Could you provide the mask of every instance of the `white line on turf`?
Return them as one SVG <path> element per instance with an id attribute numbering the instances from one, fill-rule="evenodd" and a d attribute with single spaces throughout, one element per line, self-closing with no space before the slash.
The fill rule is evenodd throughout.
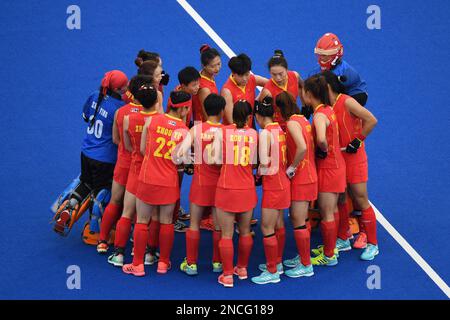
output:
<path id="1" fill-rule="evenodd" d="M 390 223 L 387 220 L 375 206 L 371 203 L 372 206 L 376 214 L 377 220 L 399 244 L 411 257 L 424 271 L 430 278 L 444 293 L 450 299 L 450 288 L 445 282 L 431 267 Z M 236 55 L 234 52 L 193 8 L 187 1 L 183 0 L 176 0 L 194 20 L 210 37 L 229 58 L 230 58 Z"/>
<path id="2" fill-rule="evenodd" d="M 377 220 L 386 230 L 412 258 L 424 271 L 441 290 L 450 298 L 450 288 L 446 283 L 434 270 L 420 255 L 406 240 L 391 224 L 381 213 L 375 206 L 372 202 L 371 204 L 376 214 Z"/>

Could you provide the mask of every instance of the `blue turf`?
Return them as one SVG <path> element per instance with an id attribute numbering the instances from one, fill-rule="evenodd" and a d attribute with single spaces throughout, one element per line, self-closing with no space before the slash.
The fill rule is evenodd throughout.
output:
<path id="1" fill-rule="evenodd" d="M 0 170 L 2 204 L 0 230 L 2 237 L 4 266 L 0 275 L 0 298 L 65 298 L 212 299 L 235 298 L 275 299 L 360 298 L 366 299 L 445 298 L 441 291 L 379 224 L 380 254 L 373 263 L 382 269 L 382 290 L 372 291 L 366 288 L 366 267 L 372 263 L 359 262 L 356 251 L 345 254 L 335 269 L 316 269 L 316 275 L 309 279 L 294 280 L 283 277 L 281 284 L 261 287 L 246 281 L 237 283 L 234 289 L 222 289 L 216 283 L 216 275 L 210 273 L 211 236 L 203 231 L 199 277 L 190 278 L 176 270 L 159 277 L 151 267 L 149 277 L 138 279 L 127 276 L 107 265 L 105 259 L 80 242 L 81 223 L 76 226 L 69 238 L 61 239 L 50 230 L 48 207 L 57 195 L 79 171 L 79 150 L 85 129 L 80 114 L 85 99 L 98 85 L 104 71 L 115 68 L 123 70 L 130 76 L 136 71 L 133 62 L 137 50 L 143 48 L 160 52 L 164 61 L 164 67 L 172 76 L 169 89 L 175 85 L 177 71 L 186 65 L 199 66 L 198 48 L 203 43 L 214 44 L 175 1 L 109 1 L 108 5 L 90 1 L 76 1 L 82 11 L 82 30 L 70 31 L 65 28 L 66 10 L 72 1 L 15 2 L 4 3 L 0 15 L 2 47 L 0 56 L 4 95 L 0 98 L 4 109 L 0 122 L 4 148 Z M 382 11 L 382 30 L 370 31 L 365 26 L 367 1 L 288 1 L 274 6 L 274 1 L 242 2 L 231 0 L 210 2 L 197 0 L 190 2 L 221 37 L 236 53 L 246 52 L 253 58 L 255 73 L 267 75 L 265 64 L 275 48 L 283 49 L 292 69 L 306 75 L 315 63 L 312 51 L 316 40 L 323 32 L 332 31 L 338 34 L 344 44 L 346 60 L 358 70 L 369 85 L 369 107 L 379 119 L 379 125 L 367 142 L 370 162 L 370 198 L 385 216 L 447 283 L 450 279 L 449 250 L 445 243 L 450 233 L 447 211 L 449 207 L 449 146 L 446 136 L 450 113 L 447 107 L 447 83 L 445 65 L 450 45 L 445 35 L 449 25 L 447 15 L 450 5 L 446 0 L 433 2 L 377 1 Z M 66 290 L 66 267 L 72 264 L 80 265 L 82 272 L 82 291 Z M 259 231 L 251 260 L 250 275 L 255 275 L 257 264 L 264 260 Z M 184 254 L 184 237 L 177 234 L 173 255 L 176 269 Z M 223 55 L 223 68 L 217 80 L 220 86 L 228 76 L 227 59 Z M 289 231 L 285 256 L 294 254 L 294 242 Z M 184 180 L 182 205 L 187 208 L 188 179 Z"/>

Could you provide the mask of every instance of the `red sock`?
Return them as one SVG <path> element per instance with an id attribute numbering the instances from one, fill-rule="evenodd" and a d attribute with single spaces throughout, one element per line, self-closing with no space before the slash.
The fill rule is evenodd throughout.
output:
<path id="1" fill-rule="evenodd" d="M 196 264 L 198 259 L 199 242 L 200 238 L 200 233 L 198 230 L 194 231 L 195 230 L 188 229 L 186 232 L 186 244 L 187 260 L 188 264 Z"/>
<path id="2" fill-rule="evenodd" d="M 370 207 L 362 211 L 361 221 L 364 226 L 367 236 L 367 242 L 374 245 L 377 245 L 377 231 L 376 218 L 375 213 L 371 205 Z"/>
<path id="3" fill-rule="evenodd" d="M 286 236 L 285 228 L 284 227 L 275 230 L 276 235 L 278 244 L 278 258 L 277 263 L 281 263 L 284 251 Z"/>
<path id="4" fill-rule="evenodd" d="M 170 255 L 172 250 L 174 239 L 174 225 L 172 224 L 162 224 L 161 222 L 160 227 L 159 239 L 160 249 L 160 255 L 159 260 L 167 264 L 170 264 Z"/>
<path id="5" fill-rule="evenodd" d="M 219 231 L 215 230 L 213 233 L 213 257 L 212 261 L 215 262 L 221 262 L 219 246 L 219 242 L 221 238 L 221 234 L 222 234 L 220 230 Z"/>
<path id="6" fill-rule="evenodd" d="M 324 245 L 324 252 L 327 257 L 332 257 L 334 254 L 334 250 L 336 245 L 336 241 L 337 235 L 335 222 L 333 221 L 322 221 L 321 224 L 321 228 Z"/>
<path id="7" fill-rule="evenodd" d="M 173 213 L 173 223 L 174 223 L 178 220 L 179 214 L 180 204 L 180 200 L 178 199 L 175 205 Z"/>
<path id="8" fill-rule="evenodd" d="M 113 203 L 109 203 L 105 209 L 104 213 L 103 214 L 101 222 L 99 240 L 101 241 L 105 241 L 109 240 L 109 235 L 113 225 L 116 223 L 121 216 L 122 210 L 122 206 Z"/>
<path id="9" fill-rule="evenodd" d="M 359 216 L 358 215 L 357 220 L 359 228 L 359 232 L 365 232 L 363 233 L 367 232 L 365 230 L 364 224 L 362 222 L 362 218 L 363 217 Z"/>
<path id="10" fill-rule="evenodd" d="M 343 240 L 347 240 L 348 239 L 349 221 L 349 215 L 347 203 L 343 203 L 345 204 L 338 204 L 339 214 L 339 219 L 338 237 Z"/>
<path id="11" fill-rule="evenodd" d="M 129 238 L 131 229 L 131 221 L 129 218 L 125 217 L 121 217 L 117 223 L 116 228 L 115 239 L 114 246 L 117 248 L 125 248 Z"/>
<path id="12" fill-rule="evenodd" d="M 265 252 L 267 269 L 270 273 L 274 273 L 277 272 L 278 250 L 278 243 L 277 238 L 274 234 L 273 236 L 263 238 L 264 252 Z"/>
<path id="13" fill-rule="evenodd" d="M 240 268 L 247 268 L 251 251 L 253 246 L 253 238 L 251 234 L 247 234 L 249 235 L 239 236 L 238 258 L 237 266 Z"/>
<path id="14" fill-rule="evenodd" d="M 300 255 L 302 265 L 307 266 L 311 264 L 310 255 L 310 234 L 308 230 L 306 229 L 298 229 L 294 230 L 294 236 L 296 243 L 298 251 L 299 257 Z"/>
<path id="15" fill-rule="evenodd" d="M 340 218 L 339 211 L 336 211 L 334 214 L 334 220 L 336 228 L 336 233 L 338 229 L 339 231 Z"/>
<path id="16" fill-rule="evenodd" d="M 221 256 L 223 267 L 223 274 L 226 275 L 233 275 L 233 264 L 234 248 L 232 239 L 226 238 L 222 238 L 219 242 L 220 258 Z"/>
<path id="17" fill-rule="evenodd" d="M 135 225 L 134 232 L 134 248 L 133 265 L 137 266 L 144 263 L 144 259 L 148 237 L 148 225 L 146 224 L 138 223 Z"/>
<path id="18" fill-rule="evenodd" d="M 159 239 L 160 223 L 159 221 L 151 220 L 149 227 L 149 234 L 148 245 L 149 247 L 154 249 L 158 248 L 159 244 Z"/>

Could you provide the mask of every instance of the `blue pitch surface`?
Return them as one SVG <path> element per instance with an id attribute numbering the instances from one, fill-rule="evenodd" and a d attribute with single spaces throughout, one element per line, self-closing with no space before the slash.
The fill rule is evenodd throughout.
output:
<path id="1" fill-rule="evenodd" d="M 55 234 L 48 223 L 51 218 L 48 208 L 56 196 L 79 171 L 79 151 L 85 128 L 80 115 L 85 98 L 97 87 L 104 72 L 111 69 L 121 69 L 131 76 L 136 72 L 133 61 L 138 50 L 143 48 L 160 52 L 167 72 L 172 75 L 169 89 L 175 85 L 177 71 L 187 65 L 200 66 L 198 48 L 203 43 L 214 44 L 210 38 L 175 1 L 113 1 L 104 4 L 90 1 L 77 1 L 82 13 L 82 30 L 71 31 L 66 28 L 66 8 L 73 3 L 68 1 L 18 1 L 4 4 L 0 13 L 2 48 L 0 52 L 3 86 L 1 128 L 3 139 L 0 173 L 2 202 L 0 232 L 2 236 L 4 266 L 0 275 L 0 299 L 332 299 L 447 299 L 443 293 L 386 231 L 382 226 L 378 225 L 381 254 L 371 263 L 359 262 L 359 252 L 344 253 L 336 268 L 316 268 L 314 277 L 306 279 L 289 279 L 283 276 L 279 285 L 257 286 L 248 281 L 237 281 L 234 289 L 225 289 L 216 284 L 216 275 L 210 272 L 211 234 L 202 231 L 199 267 L 201 274 L 193 279 L 176 270 L 185 253 L 184 235 L 177 233 L 172 258 L 174 269 L 164 276 L 157 275 L 154 267 L 147 268 L 148 276 L 140 279 L 128 276 L 107 264 L 105 257 L 98 256 L 93 247 L 88 247 L 80 241 L 81 222 L 76 225 L 71 235 L 64 239 Z M 370 200 L 443 279 L 446 283 L 450 282 L 449 250 L 447 244 L 450 228 L 447 212 L 449 206 L 449 146 L 446 135 L 450 118 L 445 71 L 450 44 L 447 38 L 449 2 L 376 1 L 382 11 L 382 29 L 371 31 L 366 28 L 366 8 L 372 3 L 368 1 L 284 1 L 274 6 L 272 1 L 244 2 L 233 0 L 209 2 L 196 0 L 189 2 L 236 53 L 245 52 L 252 58 L 255 73 L 269 76 L 265 64 L 275 48 L 283 49 L 292 69 L 305 76 L 316 62 L 312 51 L 318 36 L 329 31 L 338 34 L 344 44 L 346 60 L 356 68 L 368 83 L 369 93 L 368 106 L 379 119 L 379 124 L 367 142 L 370 165 Z M 261 234 L 258 229 L 249 269 L 251 277 L 258 274 L 257 264 L 264 261 Z M 82 273 L 81 290 L 68 290 L 66 268 L 70 265 L 79 265 Z M 368 265 L 381 267 L 381 290 L 369 290 L 366 286 Z M 294 240 L 288 228 L 285 257 L 295 254 Z M 223 68 L 217 79 L 220 87 L 228 76 L 227 57 L 223 55 Z M 190 178 L 183 182 L 182 205 L 187 209 Z M 316 231 L 313 242 L 318 243 L 319 237 Z"/>

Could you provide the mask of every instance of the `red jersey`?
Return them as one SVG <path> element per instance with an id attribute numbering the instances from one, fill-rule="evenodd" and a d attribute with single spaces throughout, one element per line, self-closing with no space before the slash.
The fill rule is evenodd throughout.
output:
<path id="1" fill-rule="evenodd" d="M 295 121 L 301 126 L 302 132 L 303 137 L 305 141 L 307 147 L 305 156 L 297 168 L 295 175 L 290 182 L 293 184 L 309 184 L 317 182 L 317 173 L 315 159 L 314 136 L 313 136 L 311 124 L 309 122 L 303 115 L 295 114 L 290 117 L 289 121 Z M 288 163 L 292 164 L 295 156 L 296 150 L 296 145 L 291 135 L 287 129 L 287 147 Z"/>
<path id="2" fill-rule="evenodd" d="M 356 117 L 349 112 L 345 105 L 346 100 L 351 97 L 344 94 L 339 94 L 334 105 L 333 104 L 333 109 L 336 115 L 340 130 L 339 134 L 341 147 L 345 147 L 351 142 L 358 136 L 362 134 L 362 120 Z M 352 164 L 363 163 L 367 161 L 367 157 L 365 149 L 364 141 L 358 151 L 354 154 L 350 154 L 342 151 L 343 156 L 345 160 L 346 164 Z"/>
<path id="3" fill-rule="evenodd" d="M 165 114 L 158 114 L 153 116 L 150 124 L 147 129 L 146 146 L 146 150 L 139 177 L 139 180 L 146 184 L 157 185 L 168 187 L 179 187 L 179 180 L 177 170 L 177 166 L 172 159 L 172 155 L 178 144 L 182 142 L 188 131 L 187 128 L 181 119 Z"/>
<path id="4" fill-rule="evenodd" d="M 286 131 L 286 121 L 282 118 L 281 113 L 279 108 L 275 103 L 277 95 L 285 91 L 289 92 L 293 96 L 296 101 L 299 93 L 298 83 L 298 79 L 294 71 L 288 71 L 287 73 L 288 77 L 286 85 L 283 87 L 280 86 L 272 79 L 269 80 L 264 87 L 264 89 L 268 90 L 273 98 L 274 103 L 274 115 L 273 117 L 274 121 L 278 122 L 283 130 Z"/>
<path id="5" fill-rule="evenodd" d="M 193 116 L 194 121 L 199 121 L 204 122 L 207 120 L 203 118 L 202 107 L 202 106 L 200 102 L 199 95 L 198 94 L 193 96 L 192 104 L 192 108 Z M 200 84 L 200 91 L 202 88 L 206 88 L 210 90 L 210 93 L 213 93 L 218 94 L 218 89 L 214 80 L 202 75 L 199 82 Z"/>
<path id="6" fill-rule="evenodd" d="M 116 165 L 125 168 L 129 168 L 131 164 L 131 153 L 126 150 L 123 143 L 123 120 L 125 116 L 133 113 L 137 113 L 142 109 L 142 105 L 133 103 L 130 103 L 118 109 L 116 119 L 116 123 L 120 137 L 120 141 L 118 147 L 118 153 Z"/>
<path id="7" fill-rule="evenodd" d="M 250 73 L 249 79 L 245 87 L 246 88 L 239 87 L 231 75 L 222 88 L 227 88 L 231 93 L 233 101 L 233 104 L 240 100 L 245 100 L 250 103 L 253 111 L 254 106 L 255 96 L 256 83 L 256 79 L 254 75 Z M 253 125 L 253 116 L 251 116 L 247 124 L 251 128 Z M 230 125 L 224 116 L 223 123 L 225 125 Z"/>
<path id="8" fill-rule="evenodd" d="M 139 175 L 142 163 L 144 158 L 140 151 L 140 147 L 141 139 L 143 128 L 147 119 L 157 114 L 156 110 L 151 112 L 140 111 L 140 112 L 129 115 L 129 121 L 128 132 L 133 150 L 132 153 L 132 159 L 130 168 L 130 172 L 132 172 L 136 175 Z"/>
<path id="9" fill-rule="evenodd" d="M 193 182 L 200 186 L 216 186 L 220 175 L 220 166 L 216 165 L 209 165 L 212 159 L 212 145 L 215 133 L 222 127 L 222 124 L 208 121 L 194 127 L 194 140 L 195 160 Z"/>
<path id="10" fill-rule="evenodd" d="M 287 159 L 286 154 L 287 150 L 286 141 L 286 135 L 283 131 L 278 123 L 274 122 L 266 125 L 265 130 L 267 130 L 272 137 L 270 147 L 270 161 L 267 174 L 264 173 L 262 182 L 263 190 L 285 190 L 289 188 L 290 183 L 288 178 L 286 174 L 286 167 Z"/>
<path id="11" fill-rule="evenodd" d="M 238 129 L 234 124 L 222 127 L 223 137 L 222 145 L 223 155 L 223 163 L 221 169 L 219 180 L 217 186 L 224 189 L 236 189 L 240 190 L 245 189 L 251 189 L 255 188 L 253 173 L 253 165 L 257 150 L 257 142 L 258 138 L 256 130 L 247 127 Z"/>
<path id="12" fill-rule="evenodd" d="M 330 123 L 326 129 L 326 139 L 328 146 L 328 153 L 326 159 L 317 159 L 317 168 L 332 168 L 336 169 L 338 168 L 345 167 L 345 162 L 342 153 L 340 149 L 339 136 L 339 126 L 337 120 L 336 115 L 331 107 L 322 104 L 315 108 L 314 117 L 320 113 L 326 116 Z"/>

